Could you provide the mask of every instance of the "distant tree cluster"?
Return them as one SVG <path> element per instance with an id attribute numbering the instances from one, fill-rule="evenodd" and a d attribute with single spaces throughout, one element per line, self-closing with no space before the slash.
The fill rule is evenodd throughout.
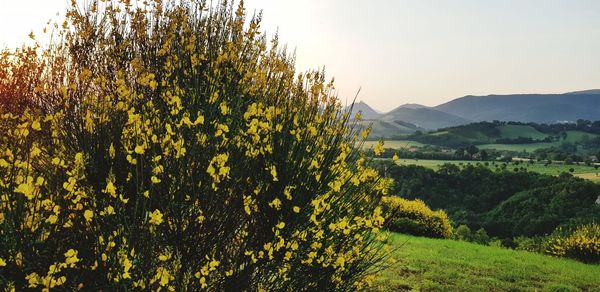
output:
<path id="1" fill-rule="evenodd" d="M 600 221 L 600 206 L 594 203 L 600 193 L 600 185 L 567 174 L 556 177 L 523 171 L 511 171 L 507 169 L 492 170 L 485 166 L 469 165 L 462 167 L 450 164 L 443 165 L 436 171 L 422 167 L 409 165 L 398 165 L 382 162 L 379 169 L 385 168 L 384 174 L 396 180 L 391 192 L 408 199 L 421 199 L 433 209 L 443 208 L 456 225 L 464 224 L 475 230 L 483 227 L 492 236 L 503 238 L 511 238 L 519 236 L 537 236 L 551 233 L 556 227 L 577 225 L 587 222 Z"/>

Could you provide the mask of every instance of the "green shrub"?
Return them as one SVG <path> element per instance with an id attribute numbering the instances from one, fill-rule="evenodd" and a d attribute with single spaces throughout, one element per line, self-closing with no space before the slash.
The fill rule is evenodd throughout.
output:
<path id="1" fill-rule="evenodd" d="M 0 64 L 34 63 L 42 74 L 25 86 L 16 98 L 25 98 L 29 101 L 0 108 L 0 286 L 22 290 L 26 288 L 73 290 L 226 290 L 353 290 L 369 283 L 383 258 L 380 198 L 385 194 L 390 182 L 381 178 L 357 149 L 361 136 L 360 129 L 353 129 L 322 72 L 296 73 L 291 56 L 277 46 L 277 37 L 268 44 L 259 30 L 260 16 L 246 21 L 243 6 L 235 10 L 226 0 L 209 8 L 206 1 L 149 1 L 135 6 L 123 1 L 93 1 L 90 9 L 71 8 L 59 38 L 65 40 L 34 58 L 0 55 Z"/>
<path id="2" fill-rule="evenodd" d="M 521 236 L 514 238 L 513 241 L 515 245 L 515 249 L 518 250 L 533 252 L 543 253 L 543 252 L 545 248 L 545 244 L 546 238 L 544 237 L 528 237 Z"/>
<path id="3" fill-rule="evenodd" d="M 386 218 L 386 228 L 391 231 L 410 234 L 418 236 L 423 236 L 437 238 L 449 238 L 452 234 L 452 227 L 446 213 L 442 210 L 432 211 L 422 200 L 408 200 L 398 197 L 387 197 L 383 199 L 384 218 Z"/>
<path id="4" fill-rule="evenodd" d="M 488 245 L 490 241 L 490 238 L 486 231 L 482 228 L 481 228 L 475 232 L 472 237 L 472 241 L 476 243 L 484 245 Z"/>
<path id="5" fill-rule="evenodd" d="M 454 235 L 453 233 L 454 238 L 458 240 L 469 241 L 469 242 L 472 241 L 473 237 L 473 235 L 470 228 L 464 224 L 459 226 L 454 230 Z"/>

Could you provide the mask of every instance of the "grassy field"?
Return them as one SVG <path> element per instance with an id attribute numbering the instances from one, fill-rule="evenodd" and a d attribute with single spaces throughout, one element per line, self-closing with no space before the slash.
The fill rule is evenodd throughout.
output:
<path id="1" fill-rule="evenodd" d="M 393 247 L 397 248 L 393 255 L 398 262 L 386 270 L 382 271 L 376 282 L 375 291 L 418 291 L 600 291 L 600 265 L 588 265 L 571 260 L 555 258 L 539 254 L 486 246 L 451 240 L 433 239 L 396 234 L 392 234 L 391 238 Z"/>
<path id="2" fill-rule="evenodd" d="M 499 151 L 528 152 L 532 152 L 538 149 L 554 147 L 559 147 L 564 142 L 574 143 L 582 141 L 585 135 L 591 139 L 600 135 L 592 134 L 579 131 L 567 131 L 567 136 L 565 140 L 554 142 L 545 142 L 525 144 L 481 144 L 476 146 L 480 149 L 494 149 Z M 530 126 L 514 125 L 506 125 L 498 127 L 502 138 L 509 138 L 513 139 L 521 137 L 527 137 L 538 140 L 545 139 L 548 135 L 540 132 Z M 460 133 L 463 138 L 468 140 L 475 144 L 480 143 L 489 143 L 495 140 L 478 131 L 471 131 L 465 130 Z M 418 142 L 406 140 L 386 140 L 384 147 L 394 149 L 417 147 L 421 147 L 425 145 Z M 441 131 L 428 134 L 434 136 L 450 135 L 449 131 Z M 374 145 L 377 141 L 369 141 L 364 144 L 367 149 Z"/>
<path id="3" fill-rule="evenodd" d="M 600 175 L 597 175 L 600 171 L 595 169 L 594 167 L 582 165 L 567 165 L 555 163 L 546 166 L 541 163 L 530 164 L 525 162 L 523 162 L 518 165 L 509 164 L 506 168 L 510 170 L 516 167 L 525 167 L 528 171 L 550 175 L 559 175 L 560 173 L 567 172 L 572 168 L 574 169 L 573 175 L 594 181 L 600 182 Z M 483 162 L 471 161 L 463 161 L 459 160 L 455 161 L 447 160 L 430 160 L 402 159 L 397 163 L 405 165 L 417 165 L 437 170 L 442 165 L 446 163 L 458 165 L 481 164 Z M 500 166 L 502 162 L 497 162 L 493 164 L 490 162 L 487 167 L 495 168 L 495 165 Z"/>
<path id="4" fill-rule="evenodd" d="M 541 132 L 530 126 L 518 125 L 506 125 L 498 127 L 500 134 L 503 138 L 510 138 L 512 139 L 522 137 L 529 137 L 535 139 L 541 140 L 547 137 L 548 135 Z"/>
<path id="5" fill-rule="evenodd" d="M 576 143 L 582 141 L 586 135 L 589 139 L 597 137 L 599 135 L 576 131 L 567 131 L 567 136 L 565 140 L 554 142 L 523 144 L 486 144 L 476 146 L 480 149 L 493 149 L 501 151 L 532 152 L 538 149 L 554 147 L 559 147 L 564 142 Z M 516 126 L 506 125 L 506 126 L 499 127 L 503 137 L 507 138 L 530 137 L 534 139 L 544 139 L 547 135 L 539 132 L 531 127 L 527 126 Z M 506 128 L 511 127 L 513 128 Z"/>
<path id="6" fill-rule="evenodd" d="M 384 148 L 397 149 L 406 149 L 414 147 L 421 147 L 426 146 L 423 144 L 415 141 L 405 140 L 385 140 L 384 143 Z M 378 143 L 378 141 L 365 141 L 363 145 L 363 149 L 368 149 L 372 147 Z"/>
<path id="7" fill-rule="evenodd" d="M 541 143 L 519 144 L 491 144 L 477 145 L 477 148 L 484 150 L 494 149 L 500 151 L 528 152 L 533 152 L 538 149 L 554 147 L 560 146 L 560 142 L 548 142 L 546 143 Z"/>

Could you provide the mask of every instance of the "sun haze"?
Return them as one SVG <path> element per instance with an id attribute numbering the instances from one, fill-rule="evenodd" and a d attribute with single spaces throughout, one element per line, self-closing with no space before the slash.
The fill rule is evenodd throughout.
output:
<path id="1" fill-rule="evenodd" d="M 361 87 L 359 98 L 381 111 L 387 111 L 403 103 L 418 103 L 432 106 L 467 94 L 559 93 L 600 87 L 600 8 L 600 2 L 591 0 L 478 1 L 474 0 L 446 1 L 391 1 L 379 0 L 367 1 L 345 0 L 316 1 L 246 0 L 248 12 L 263 10 L 263 27 L 270 35 L 279 30 L 281 41 L 297 52 L 297 65 L 300 70 L 325 66 L 328 76 L 335 77 L 341 101 L 351 100 Z M 47 21 L 68 5 L 67 0 L 21 1 L 0 0 L 0 46 L 15 47 L 26 41 L 30 31 L 39 31 Z"/>

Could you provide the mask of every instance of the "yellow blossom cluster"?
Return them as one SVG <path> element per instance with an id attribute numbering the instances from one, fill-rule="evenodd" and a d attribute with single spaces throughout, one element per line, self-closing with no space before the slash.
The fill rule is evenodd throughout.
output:
<path id="1" fill-rule="evenodd" d="M 578 227 L 572 232 L 564 236 L 553 237 L 547 244 L 546 253 L 556 256 L 562 257 L 563 256 L 573 258 L 581 261 L 593 263 L 600 262 L 600 225 L 595 223 L 584 225 Z"/>
<path id="2" fill-rule="evenodd" d="M 440 238 L 447 238 L 451 237 L 453 233 L 453 229 L 447 214 L 442 210 L 433 211 L 420 199 L 410 200 L 394 196 L 389 197 L 383 198 L 382 205 L 384 208 L 384 213 L 387 214 L 386 223 L 386 228 L 392 231 L 411 234 L 413 235 Z"/>

